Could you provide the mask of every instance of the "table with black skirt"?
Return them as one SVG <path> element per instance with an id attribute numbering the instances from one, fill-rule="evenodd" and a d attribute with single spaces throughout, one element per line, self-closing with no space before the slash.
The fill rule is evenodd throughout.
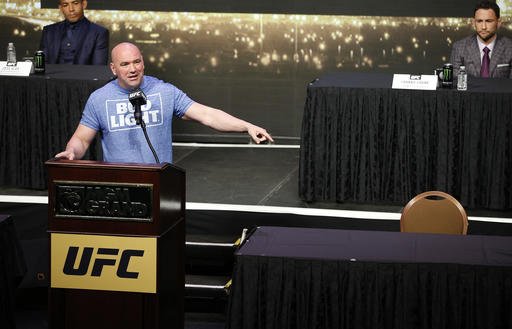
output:
<path id="1" fill-rule="evenodd" d="M 399 204 L 403 205 L 417 194 L 430 190 L 441 190 L 455 196 L 466 208 L 509 210 L 512 206 L 512 79 L 495 79 L 469 78 L 467 92 L 454 89 L 440 89 L 433 91 L 391 89 L 393 75 L 384 73 L 361 73 L 337 72 L 319 78 L 308 85 L 302 124 L 300 157 L 299 190 L 300 197 L 307 202 L 321 201 Z"/>
<path id="2" fill-rule="evenodd" d="M 112 73 L 107 66 L 75 65 L 47 65 L 45 74 L 33 74 L 28 77 L 22 77 L 0 76 L 0 186 L 9 186 L 21 188 L 42 189 L 46 188 L 46 175 L 44 171 L 44 162 L 65 148 L 67 142 L 77 127 L 85 104 L 91 92 L 102 86 L 111 79 Z M 97 146 L 94 142 L 90 151 L 93 160 L 98 153 Z"/>
<path id="3" fill-rule="evenodd" d="M 226 328 L 239 329 L 325 328 L 350 329 L 401 328 L 405 329 L 512 328 L 512 237 L 494 236 L 434 234 L 282 227 L 258 227 L 235 254 L 235 265 L 230 293 Z"/>
<path id="4" fill-rule="evenodd" d="M 18 238 L 12 217 L 0 214 L 0 327 L 7 329 L 16 327 L 15 315 L 16 305 L 16 290 L 26 271 L 26 265 L 21 246 L 19 242 Z"/>

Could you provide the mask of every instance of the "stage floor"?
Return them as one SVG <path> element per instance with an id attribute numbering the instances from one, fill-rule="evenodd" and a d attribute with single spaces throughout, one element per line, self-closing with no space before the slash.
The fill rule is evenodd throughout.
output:
<path id="1" fill-rule="evenodd" d="M 399 231 L 401 210 L 406 204 L 363 204 L 343 202 L 305 202 L 299 198 L 299 145 L 278 143 L 266 145 L 244 144 L 194 143 L 174 143 L 174 164 L 186 171 L 186 185 L 187 235 L 214 235 L 226 237 L 227 241 L 240 236 L 242 230 L 262 225 L 314 227 L 348 229 Z M 512 211 L 496 211 L 476 209 L 465 209 L 469 217 L 469 225 L 468 234 L 512 235 Z M 24 212 L 30 211 L 24 205 L 38 203 L 37 208 L 32 205 L 34 213 L 47 211 L 40 207 L 47 204 L 47 190 L 31 190 L 3 187 L 0 191 L 0 213 L 15 215 L 21 205 Z"/>
<path id="2" fill-rule="evenodd" d="M 328 214 L 334 216 L 343 216 L 343 211 L 380 212 L 395 214 L 394 218 L 398 220 L 403 204 L 367 204 L 328 202 L 305 202 L 299 198 L 298 187 L 299 161 L 299 145 L 285 145 L 277 144 L 265 145 L 243 144 L 216 144 L 174 143 L 174 164 L 186 170 L 187 191 L 187 209 L 193 209 L 200 204 L 208 204 L 207 208 L 234 209 L 243 211 L 256 206 L 265 207 L 279 207 L 294 208 L 293 212 L 308 214 L 314 213 L 313 209 L 319 209 L 321 214 Z M 43 197 L 47 195 L 47 190 L 29 190 L 6 186 L 0 188 L 0 202 L 23 202 L 30 199 L 24 197 Z M 506 211 L 498 211 L 475 209 L 466 209 L 469 216 L 483 217 L 512 218 L 512 210 Z M 12 199 L 13 195 L 19 198 Z M 328 210 L 334 211 L 329 214 Z"/>

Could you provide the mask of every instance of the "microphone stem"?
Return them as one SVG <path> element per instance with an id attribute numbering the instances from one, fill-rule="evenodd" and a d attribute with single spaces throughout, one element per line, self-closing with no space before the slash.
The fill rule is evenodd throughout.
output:
<path id="1" fill-rule="evenodd" d="M 142 120 L 141 106 L 138 104 L 134 106 L 134 117 L 137 125 L 140 125 Z"/>
<path id="2" fill-rule="evenodd" d="M 141 117 L 140 124 L 142 129 L 145 137 L 150 148 L 152 152 L 155 159 L 156 163 L 160 163 L 159 159 L 152 145 L 146 130 L 146 126 L 145 122 Z"/>

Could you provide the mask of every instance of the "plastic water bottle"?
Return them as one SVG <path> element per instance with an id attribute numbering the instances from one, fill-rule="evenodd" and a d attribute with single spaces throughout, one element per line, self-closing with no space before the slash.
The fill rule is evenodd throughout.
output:
<path id="1" fill-rule="evenodd" d="M 17 61 L 16 58 L 16 51 L 13 43 L 11 41 L 9 44 L 8 42 L 7 53 L 7 63 L 13 65 L 15 65 Z"/>
<path id="2" fill-rule="evenodd" d="M 460 66 L 460 69 L 458 74 L 457 87 L 458 90 L 463 91 L 467 90 L 467 73 L 465 69 L 465 66 Z"/>

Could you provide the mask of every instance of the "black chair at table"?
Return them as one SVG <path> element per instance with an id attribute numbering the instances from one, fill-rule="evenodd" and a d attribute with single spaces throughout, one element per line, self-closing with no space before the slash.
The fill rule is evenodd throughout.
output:
<path id="1" fill-rule="evenodd" d="M 438 191 L 427 191 L 416 196 L 407 203 L 402 212 L 400 223 L 400 228 L 401 232 L 434 233 L 459 234 L 466 234 L 468 226 L 468 218 L 464 209 L 457 199 L 444 192 Z"/>

